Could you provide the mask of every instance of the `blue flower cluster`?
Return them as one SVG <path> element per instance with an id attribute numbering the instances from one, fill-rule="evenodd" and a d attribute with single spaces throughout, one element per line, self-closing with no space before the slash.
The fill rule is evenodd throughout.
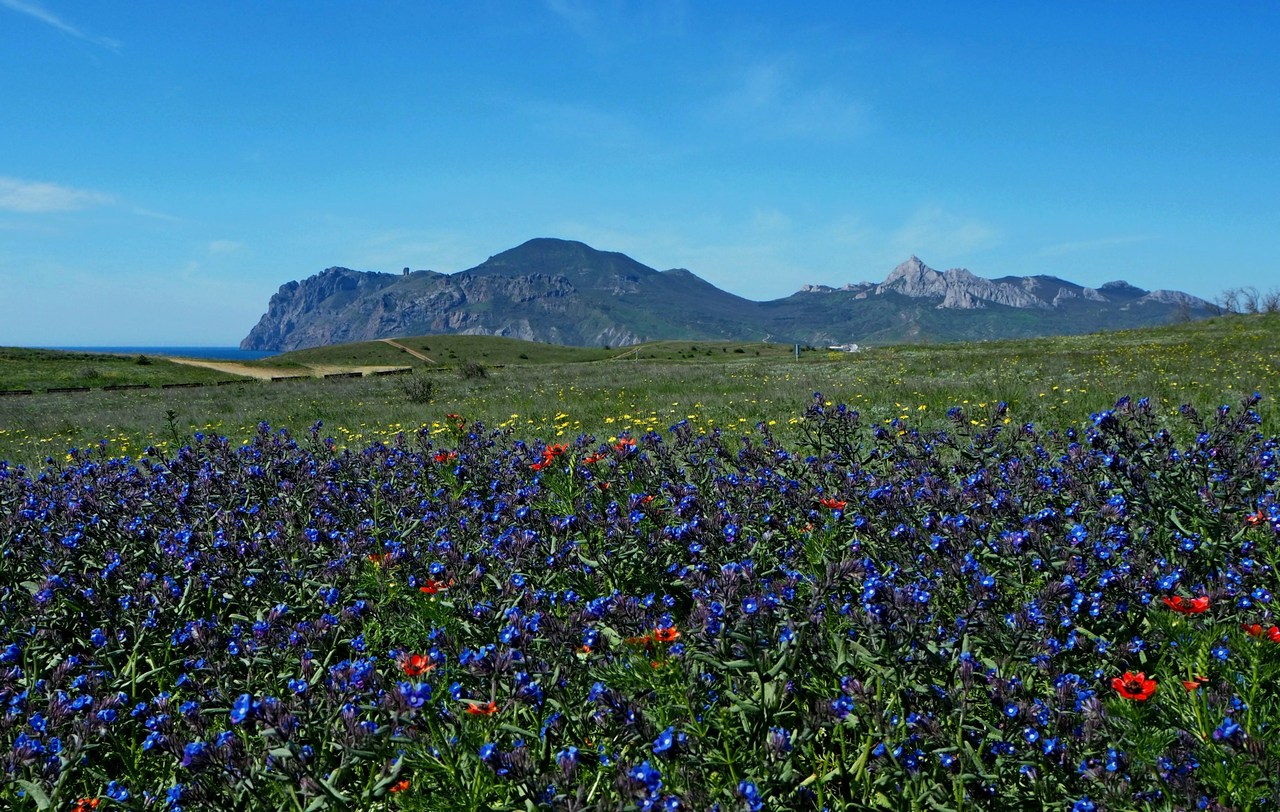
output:
<path id="1" fill-rule="evenodd" d="M 0 730 L 6 802 L 38 793 L 58 808 L 92 798 L 117 809 L 356 807 L 419 796 L 462 798 L 490 808 L 819 809 L 840 804 L 994 808 L 1262 807 L 1280 802 L 1280 639 L 1272 596 L 1280 589 L 1280 442 L 1258 433 L 1257 397 L 1204 418 L 1189 408 L 1170 426 L 1144 401 L 1125 400 L 1074 427 L 1011 426 L 1005 403 L 980 419 L 955 409 L 938 431 L 863 423 L 856 412 L 815 397 L 789 447 L 762 425 L 742 439 L 677 423 L 667 434 L 546 446 L 462 423 L 441 447 L 428 431 L 342 453 L 315 431 L 303 442 L 264 425 L 246 446 L 206 436 L 172 454 L 118 460 L 83 451 L 39 471 L 0 463 Z"/>

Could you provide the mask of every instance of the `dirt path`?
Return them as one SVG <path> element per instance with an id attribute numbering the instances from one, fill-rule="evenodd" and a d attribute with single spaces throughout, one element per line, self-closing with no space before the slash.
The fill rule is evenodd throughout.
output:
<path id="1" fill-rule="evenodd" d="M 238 362 L 205 360 L 201 359 L 174 357 L 166 357 L 167 361 L 212 369 L 229 374 L 246 376 L 262 380 L 268 380 L 279 377 L 320 377 L 329 374 L 358 372 L 365 374 L 400 369 L 394 366 L 355 366 L 309 365 L 305 367 L 281 367 L 277 368 L 250 366 Z"/>
<path id="2" fill-rule="evenodd" d="M 385 338 L 379 340 L 405 352 L 414 357 L 432 364 L 438 363 L 431 358 L 393 339 Z"/>

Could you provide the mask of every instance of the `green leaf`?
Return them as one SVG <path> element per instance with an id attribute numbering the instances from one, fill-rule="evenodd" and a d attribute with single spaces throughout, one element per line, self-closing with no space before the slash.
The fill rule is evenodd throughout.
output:
<path id="1" fill-rule="evenodd" d="M 41 787 L 28 780 L 22 779 L 14 779 L 14 781 L 35 803 L 38 810 L 45 810 L 51 808 L 51 800 Z"/>

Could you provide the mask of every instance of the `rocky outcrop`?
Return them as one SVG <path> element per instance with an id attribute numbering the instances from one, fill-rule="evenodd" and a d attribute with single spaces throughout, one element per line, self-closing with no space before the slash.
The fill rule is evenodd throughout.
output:
<path id="1" fill-rule="evenodd" d="M 964 269 L 952 269 L 942 273 L 927 267 L 919 258 L 914 256 L 896 267 L 876 289 L 876 293 L 894 292 L 913 298 L 940 298 L 937 308 L 968 309 L 981 308 L 991 303 L 1020 308 L 1045 308 L 1053 306 L 1029 291 L 1027 285 L 999 282 L 981 278 Z"/>
<path id="2" fill-rule="evenodd" d="M 1110 282 L 1095 290 L 1049 276 L 983 278 L 961 268 L 938 272 L 913 255 L 879 283 L 805 286 L 788 298 L 756 303 L 722 291 L 685 269 L 657 271 L 619 253 L 598 251 L 577 241 L 535 239 L 492 257 L 474 268 L 451 274 L 423 271 L 393 274 L 330 268 L 301 282 L 288 282 L 271 298 L 264 316 L 241 343 L 241 348 L 280 351 L 338 343 L 437 333 L 490 335 L 581 346 L 621 346 L 659 339 L 762 339 L 818 345 L 1039 335 L 1138 326 L 1211 313 L 1210 304 L 1180 291 L 1147 291 L 1122 281 Z"/>

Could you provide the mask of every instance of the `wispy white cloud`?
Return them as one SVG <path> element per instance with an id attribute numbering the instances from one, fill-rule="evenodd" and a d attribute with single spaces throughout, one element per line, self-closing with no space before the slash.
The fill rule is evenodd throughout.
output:
<path id="1" fill-rule="evenodd" d="M 244 245 L 238 241 L 223 239 L 217 239 L 209 242 L 206 247 L 209 253 L 214 254 L 227 254 L 234 253 L 243 249 Z"/>
<path id="2" fill-rule="evenodd" d="M 67 22 L 52 12 L 32 0 L 0 0 L 0 5 L 44 23 L 70 36 L 116 51 L 122 46 L 118 40 L 89 33 Z"/>
<path id="3" fill-rule="evenodd" d="M 41 213 L 69 211 L 110 204 L 114 201 L 111 196 L 95 191 L 79 189 L 46 182 L 28 181 L 15 178 L 0 176 L 0 210 L 23 213 Z M 9 0 L 0 0 L 1 4 Z"/>
<path id="4" fill-rule="evenodd" d="M 1001 235 L 997 228 L 980 220 L 948 212 L 937 206 L 926 206 L 916 210 L 905 222 L 891 233 L 888 242 L 900 260 L 912 254 L 924 257 L 935 257 L 934 262 L 948 263 L 966 253 L 991 247 L 1001 242 Z"/>
<path id="5" fill-rule="evenodd" d="M 709 109 L 713 116 L 730 121 L 756 135 L 773 138 L 797 138 L 827 140 L 842 140 L 866 130 L 870 118 L 867 106 L 843 88 L 826 81 L 809 82 L 794 60 L 778 59 L 754 62 L 739 70 Z"/>
<path id="6" fill-rule="evenodd" d="M 549 10 L 566 23 L 578 36 L 592 40 L 597 35 L 600 22 L 601 9 L 598 4 L 581 0 L 547 0 L 546 4 Z"/>
<path id="7" fill-rule="evenodd" d="M 545 0 L 547 8 L 577 36 L 594 48 L 606 48 L 616 45 L 620 36 L 633 36 L 639 31 L 654 35 L 682 35 L 686 29 L 688 12 L 686 0 L 646 0 L 640 3 L 629 3 L 617 0 Z"/>
<path id="8" fill-rule="evenodd" d="M 1043 257 L 1055 257 L 1083 252 L 1095 251 L 1112 247 L 1152 241 L 1158 239 L 1158 235 L 1146 234 L 1134 234 L 1059 243 L 1041 249 L 1038 254 Z"/>
<path id="9" fill-rule="evenodd" d="M 134 214 L 148 218 L 173 223 L 184 223 L 188 221 L 184 218 L 154 210 L 135 206 L 130 209 Z"/>

